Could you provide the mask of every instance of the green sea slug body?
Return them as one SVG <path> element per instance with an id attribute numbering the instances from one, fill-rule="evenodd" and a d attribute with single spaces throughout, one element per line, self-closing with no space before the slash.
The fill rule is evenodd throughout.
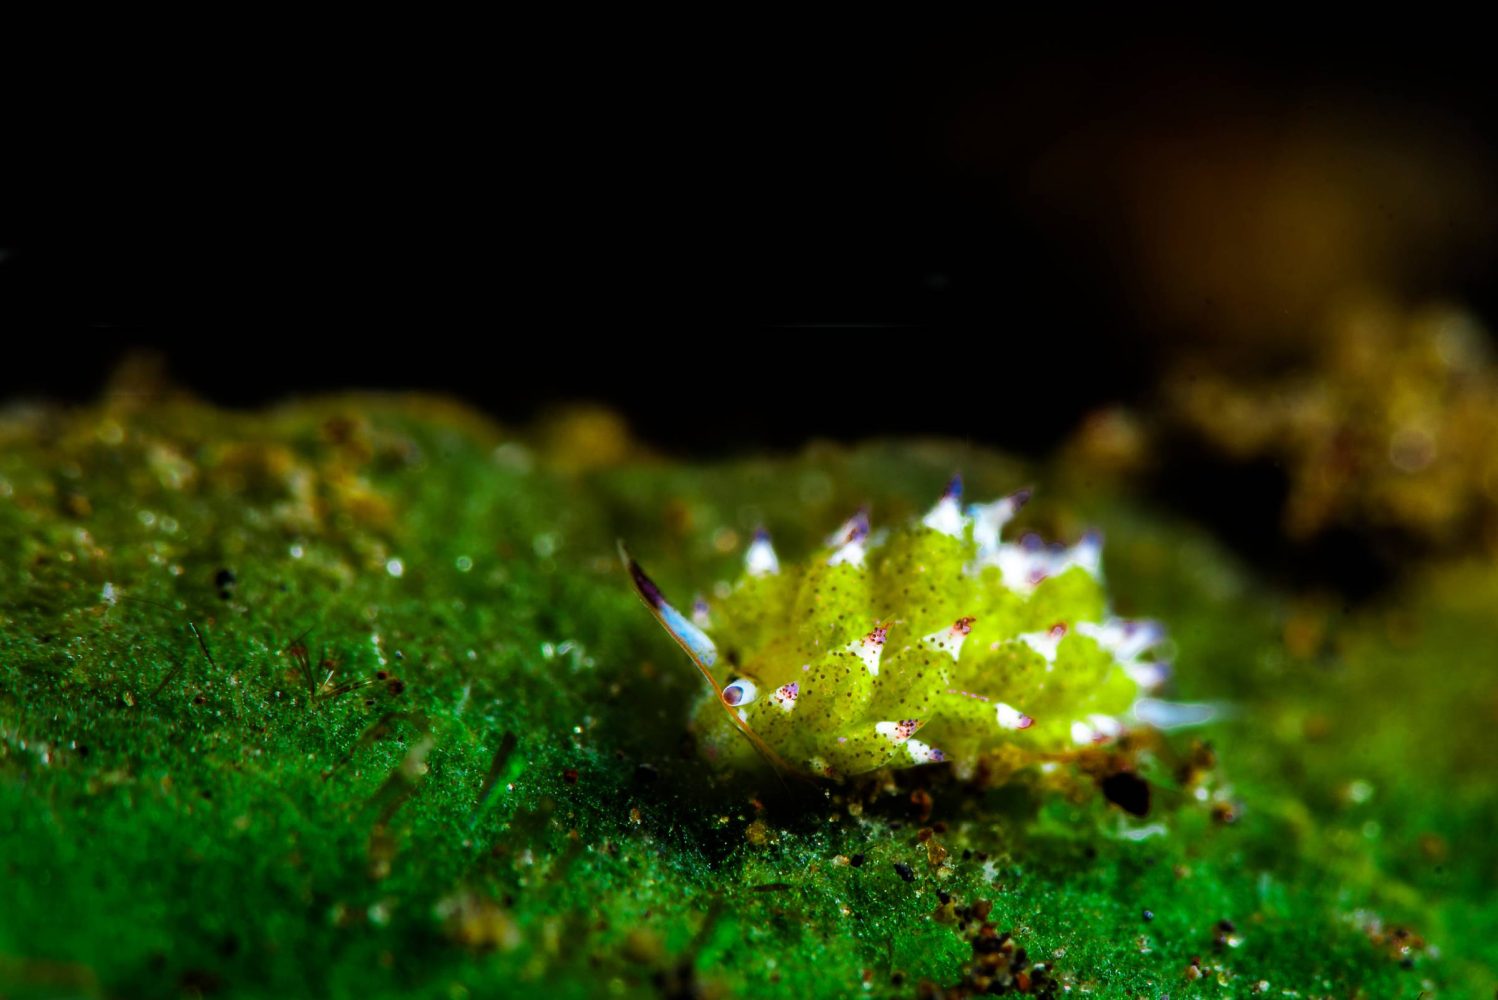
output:
<path id="1" fill-rule="evenodd" d="M 1149 697 L 1170 671 L 1150 654 L 1165 638 L 1158 624 L 1110 617 L 1101 571 L 1101 539 L 1091 534 L 1072 547 L 1045 545 L 1032 535 L 1016 543 L 1001 540 L 1001 532 L 1029 494 L 961 508 L 961 479 L 954 479 L 933 509 L 917 523 L 873 533 L 862 512 L 844 524 L 822 549 L 800 564 L 783 566 L 763 531 L 749 545 L 743 577 L 712 607 L 698 600 L 689 617 L 676 610 L 632 560 L 627 560 L 639 594 L 714 686 L 695 716 L 700 743 L 708 757 L 730 763 L 747 762 L 758 751 L 783 767 L 832 778 L 949 760 L 960 774 L 971 773 L 981 758 L 1001 752 L 1013 763 L 1057 761 L 1083 750 L 1113 743 L 1140 726 L 1166 727 L 1205 721 L 1211 707 L 1170 703 Z"/>

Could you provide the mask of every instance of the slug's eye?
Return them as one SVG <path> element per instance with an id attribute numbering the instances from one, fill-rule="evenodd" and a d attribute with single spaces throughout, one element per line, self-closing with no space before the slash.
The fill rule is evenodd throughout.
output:
<path id="1" fill-rule="evenodd" d="M 722 700 L 727 706 L 734 707 L 751 703 L 757 698 L 757 686 L 747 679 L 739 679 L 725 687 L 722 692 Z"/>

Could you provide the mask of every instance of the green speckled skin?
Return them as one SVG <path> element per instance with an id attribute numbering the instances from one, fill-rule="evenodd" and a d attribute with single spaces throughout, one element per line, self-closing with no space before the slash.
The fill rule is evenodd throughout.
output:
<path id="1" fill-rule="evenodd" d="M 863 565 L 829 564 L 835 549 L 823 548 L 773 574 L 743 576 L 727 598 L 713 604 L 709 632 L 723 654 L 715 670 L 724 686 L 737 677 L 751 679 L 760 696 L 742 708 L 743 718 L 784 760 L 818 774 L 853 775 L 886 766 L 908 766 L 928 762 L 875 730 L 880 723 L 919 722 L 917 746 L 934 747 L 960 766 L 970 766 L 983 753 L 1007 744 L 1037 755 L 1072 750 L 1071 724 L 1091 714 L 1122 716 L 1138 695 L 1138 686 L 1094 639 L 1071 630 L 1060 641 L 1054 664 L 1018 638 L 1024 633 L 1043 633 L 1059 623 L 1101 622 L 1107 611 L 1103 583 L 1079 566 L 1044 580 L 1028 594 L 1005 587 L 995 566 L 976 568 L 978 552 L 967 523 L 957 538 L 915 521 L 892 529 L 887 540 L 870 547 Z M 751 760 L 754 752 L 710 696 L 699 709 L 695 719 L 709 756 L 736 762 Z M 888 628 L 876 672 L 868 670 L 856 647 L 881 623 Z M 1026 729 L 1005 728 L 995 720 L 998 704 L 1010 705 L 1036 720 Z M 972 619 L 970 635 L 942 639 L 960 619 Z M 794 702 L 770 696 L 789 683 L 799 688 Z"/>

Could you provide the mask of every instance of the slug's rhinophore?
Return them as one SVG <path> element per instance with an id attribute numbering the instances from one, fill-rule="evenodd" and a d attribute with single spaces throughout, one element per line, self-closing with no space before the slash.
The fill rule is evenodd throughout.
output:
<path id="1" fill-rule="evenodd" d="M 862 511 L 848 521 L 806 562 L 783 566 L 765 533 L 757 533 L 746 554 L 744 574 L 725 598 L 708 607 L 699 600 L 690 618 L 678 612 L 620 546 L 638 594 L 699 668 L 714 692 L 696 714 L 700 739 L 707 755 L 726 762 L 749 759 L 751 746 L 778 766 L 828 777 L 949 760 L 966 772 L 985 756 L 1001 756 L 1009 766 L 1067 759 L 1083 749 L 1114 743 L 1135 728 L 1205 722 L 1211 708 L 1163 702 L 1148 695 L 1168 677 L 1168 667 L 1150 654 L 1164 639 L 1158 624 L 1110 617 L 1101 576 L 1101 541 L 1091 534 L 1072 547 L 1045 545 L 1032 535 L 1015 543 L 1001 540 L 1001 531 L 1029 496 L 1025 491 L 994 502 L 961 508 L 961 481 L 955 477 L 933 509 L 918 522 L 875 535 Z"/>

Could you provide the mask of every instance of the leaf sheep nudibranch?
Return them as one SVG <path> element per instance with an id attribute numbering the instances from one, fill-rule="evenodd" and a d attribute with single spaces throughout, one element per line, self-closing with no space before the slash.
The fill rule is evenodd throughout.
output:
<path id="1" fill-rule="evenodd" d="M 1110 744 L 1139 726 L 1165 727 L 1207 721 L 1210 706 L 1179 705 L 1149 696 L 1168 677 L 1168 666 L 1152 655 L 1165 637 L 1160 625 L 1110 617 L 1101 572 L 1101 538 L 1091 533 L 1073 546 L 1046 545 L 1033 535 L 1012 543 L 1000 539 L 1004 527 L 1028 498 L 1028 491 L 962 509 L 960 478 L 954 478 L 933 509 L 920 521 L 873 536 L 866 513 L 857 513 L 802 564 L 782 564 L 765 532 L 758 532 L 746 552 L 744 573 L 725 598 L 709 606 L 698 600 L 690 617 L 678 612 L 620 545 L 639 596 L 698 666 L 714 692 L 696 714 L 700 741 L 708 756 L 732 762 L 746 757 L 746 740 L 777 765 L 829 777 L 950 760 L 967 771 L 984 755 L 1005 748 L 1014 760 L 1058 760 L 1083 749 Z"/>

